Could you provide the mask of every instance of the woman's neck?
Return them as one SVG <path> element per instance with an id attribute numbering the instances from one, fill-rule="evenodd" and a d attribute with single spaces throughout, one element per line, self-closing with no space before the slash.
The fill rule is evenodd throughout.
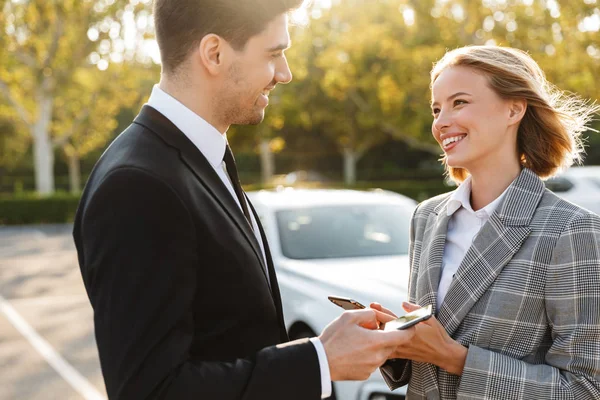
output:
<path id="1" fill-rule="evenodd" d="M 476 211 L 487 206 L 502 194 L 521 172 L 521 168 L 518 164 L 515 166 L 504 166 L 493 169 L 489 169 L 484 171 L 477 171 L 471 174 L 471 196 L 470 200 L 472 209 Z"/>

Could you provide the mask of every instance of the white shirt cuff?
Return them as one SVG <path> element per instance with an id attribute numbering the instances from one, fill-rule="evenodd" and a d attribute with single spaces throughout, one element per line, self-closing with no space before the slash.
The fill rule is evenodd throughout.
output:
<path id="1" fill-rule="evenodd" d="M 309 338 L 315 347 L 318 357 L 320 367 L 321 383 L 321 399 L 323 399 L 331 396 L 332 390 L 332 386 L 330 374 L 329 366 L 326 353 L 324 348 L 319 338 L 318 337 Z"/>

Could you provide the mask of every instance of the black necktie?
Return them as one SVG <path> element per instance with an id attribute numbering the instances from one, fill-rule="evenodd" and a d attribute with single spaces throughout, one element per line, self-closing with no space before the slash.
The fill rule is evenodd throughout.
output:
<path id="1" fill-rule="evenodd" d="M 237 168 L 232 152 L 229 146 L 230 145 L 226 145 L 225 153 L 223 159 L 226 165 L 226 169 L 235 192 L 240 203 L 244 214 L 252 230 L 252 224 L 250 214 L 249 214 L 247 202 L 240 183 L 238 175 Z"/>

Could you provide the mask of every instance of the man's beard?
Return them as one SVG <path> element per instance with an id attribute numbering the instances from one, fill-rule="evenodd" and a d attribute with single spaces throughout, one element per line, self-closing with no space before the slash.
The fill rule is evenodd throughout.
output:
<path id="1" fill-rule="evenodd" d="M 221 110 L 221 115 L 224 121 L 229 125 L 256 125 L 261 123 L 264 118 L 264 109 L 259 108 L 256 104 L 258 97 L 250 107 L 243 104 L 244 99 L 247 97 L 244 95 L 250 91 L 247 87 L 242 71 L 242 69 L 238 63 L 234 63 L 229 70 L 229 83 L 223 91 L 224 96 L 220 99 L 218 109 Z"/>
<path id="2" fill-rule="evenodd" d="M 223 111 L 223 119 L 228 122 L 228 125 L 256 125 L 261 123 L 264 118 L 264 109 L 260 109 L 256 106 L 250 109 L 239 104 L 239 97 L 233 97 L 223 105 L 222 109 Z"/>

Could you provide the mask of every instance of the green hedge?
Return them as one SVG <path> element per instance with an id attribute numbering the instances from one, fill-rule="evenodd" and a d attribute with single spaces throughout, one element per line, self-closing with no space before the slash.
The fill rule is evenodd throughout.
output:
<path id="1" fill-rule="evenodd" d="M 28 193 L 13 195 L 0 195 L 0 225 L 12 225 L 72 222 L 81 196 L 63 192 L 51 196 L 43 197 Z M 444 184 L 441 180 L 431 180 L 420 181 L 402 180 L 400 181 L 366 182 L 359 182 L 351 186 L 346 186 L 341 183 L 313 184 L 302 185 L 303 187 L 342 188 L 365 190 L 378 188 L 403 194 L 419 201 L 453 189 Z M 245 190 L 252 190 L 267 189 L 271 188 L 258 185 L 246 185 Z"/>
<path id="2" fill-rule="evenodd" d="M 0 225 L 13 225 L 72 222 L 81 196 L 67 193 L 57 193 L 53 195 L 41 197 L 33 194 L 5 195 L 0 196 Z"/>

